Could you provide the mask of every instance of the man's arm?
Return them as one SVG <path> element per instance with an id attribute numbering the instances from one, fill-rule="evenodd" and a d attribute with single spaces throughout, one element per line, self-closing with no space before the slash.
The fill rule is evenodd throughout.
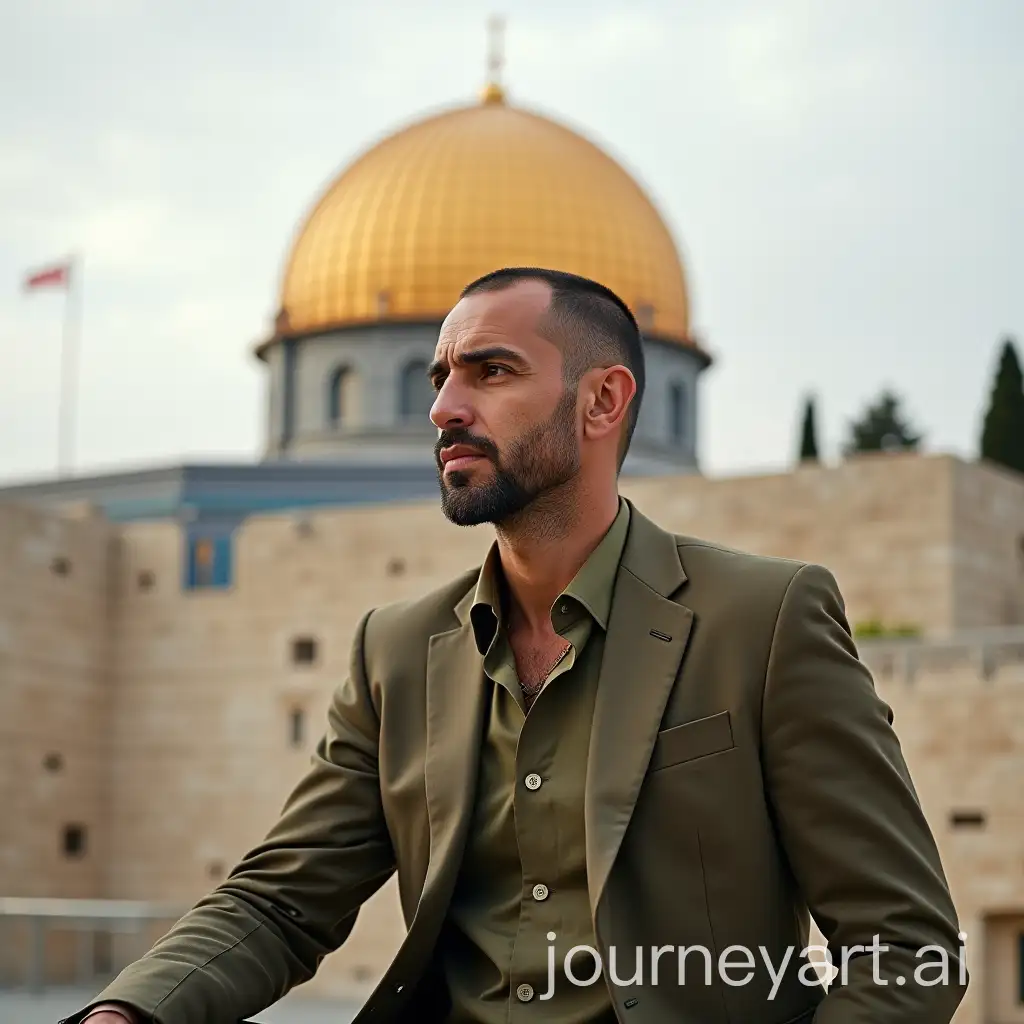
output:
<path id="1" fill-rule="evenodd" d="M 227 879 L 190 911 L 143 958 L 128 966 L 88 1007 L 66 1020 L 76 1023 L 102 1003 L 122 1003 L 133 1009 L 138 1020 L 163 1024 L 222 1024 L 257 1014 L 313 975 L 322 959 L 348 939 L 361 906 L 394 872 L 394 856 L 382 809 L 378 770 L 379 723 L 368 688 L 363 649 L 369 613 L 360 621 L 353 644 L 349 674 L 334 695 L 328 716 L 328 727 L 313 756 L 311 768 L 290 795 L 281 816 L 264 841 L 244 857 Z"/>
<path id="2" fill-rule="evenodd" d="M 858 658 L 837 584 L 831 574 L 818 566 L 806 566 L 796 573 L 782 602 L 768 665 L 762 721 L 763 753 L 768 789 L 785 850 L 811 913 L 828 942 L 834 966 L 842 972 L 844 955 L 849 957 L 845 980 L 838 974 L 814 1018 L 816 1024 L 939 1024 L 950 1021 L 963 996 L 957 918 L 934 840 L 923 813 L 892 724 L 891 709 L 877 696 L 870 673 Z M 870 947 L 876 936 L 885 953 L 860 955 L 853 946 Z M 945 977 L 932 965 L 928 961 L 946 963 Z"/>

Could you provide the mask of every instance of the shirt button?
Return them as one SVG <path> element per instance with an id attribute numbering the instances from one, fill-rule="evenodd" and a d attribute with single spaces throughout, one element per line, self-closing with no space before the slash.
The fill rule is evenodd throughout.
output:
<path id="1" fill-rule="evenodd" d="M 534 989 L 530 984 L 525 983 L 518 986 L 517 991 L 517 996 L 520 1001 L 527 1002 L 533 998 L 534 994 Z"/>
<path id="2" fill-rule="evenodd" d="M 534 791 L 540 788 L 542 781 L 541 777 L 538 774 L 532 773 L 525 777 L 525 784 L 528 789 Z"/>
<path id="3" fill-rule="evenodd" d="M 543 884 L 536 884 L 533 889 L 533 895 L 536 900 L 540 901 L 544 900 L 548 897 L 549 893 L 548 887 Z"/>

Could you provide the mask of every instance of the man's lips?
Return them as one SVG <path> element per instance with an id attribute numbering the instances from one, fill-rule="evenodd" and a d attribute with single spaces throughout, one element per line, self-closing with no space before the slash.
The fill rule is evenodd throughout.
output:
<path id="1" fill-rule="evenodd" d="M 487 458 L 480 451 L 465 445 L 455 445 L 441 450 L 440 458 L 445 471 L 462 469 L 479 460 Z"/>

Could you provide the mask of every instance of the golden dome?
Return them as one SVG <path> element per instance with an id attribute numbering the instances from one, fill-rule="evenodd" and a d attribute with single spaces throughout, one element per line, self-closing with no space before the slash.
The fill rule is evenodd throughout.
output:
<path id="1" fill-rule="evenodd" d="M 539 266 L 572 272 L 603 282 L 632 307 L 645 334 L 699 349 L 691 339 L 687 290 L 679 255 L 664 222 L 641 188 L 616 162 L 589 141 L 551 120 L 507 105 L 499 86 L 485 88 L 481 103 L 432 116 L 391 135 L 362 155 L 335 180 L 303 224 L 286 265 L 274 340 L 367 323 L 441 321 L 466 285 L 478 276 L 504 266 Z"/>

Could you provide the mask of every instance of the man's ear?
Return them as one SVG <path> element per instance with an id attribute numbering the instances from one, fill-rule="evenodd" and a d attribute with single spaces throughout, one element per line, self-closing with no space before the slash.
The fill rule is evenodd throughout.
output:
<path id="1" fill-rule="evenodd" d="M 630 406 L 636 393 L 636 382 L 631 372 L 625 366 L 616 365 L 593 372 L 594 376 L 589 383 L 589 394 L 585 411 L 583 427 L 585 436 L 597 440 L 612 434 L 623 435 L 628 421 Z"/>

